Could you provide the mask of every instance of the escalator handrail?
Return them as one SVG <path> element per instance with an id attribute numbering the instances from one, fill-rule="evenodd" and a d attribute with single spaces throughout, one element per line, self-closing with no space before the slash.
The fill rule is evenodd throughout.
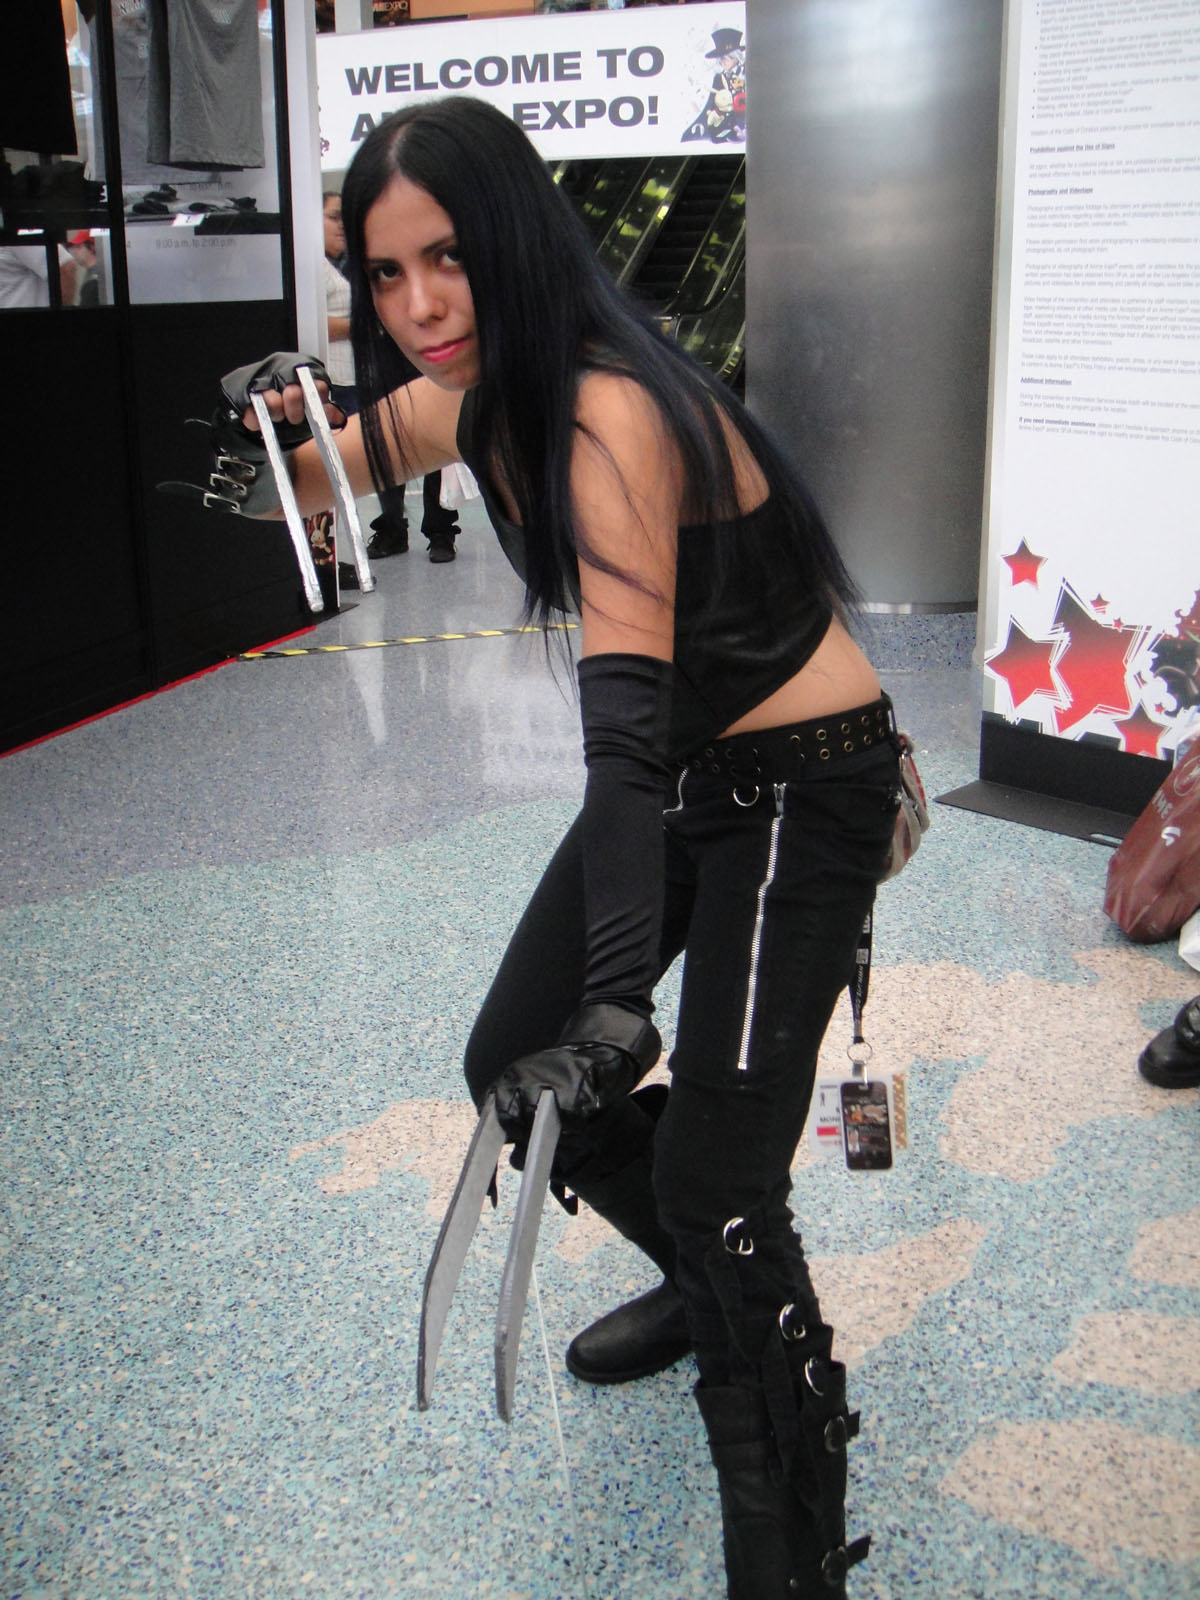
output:
<path id="1" fill-rule="evenodd" d="M 648 160 L 637 185 L 597 246 L 597 253 L 619 283 L 627 284 L 632 281 L 658 237 L 695 164 L 696 158 L 661 157 Z M 636 241 L 627 249 L 629 228 L 636 229 Z M 649 194 L 650 185 L 656 182 L 664 184 L 660 193 Z"/>
<path id="2" fill-rule="evenodd" d="M 681 346 L 710 370 L 727 380 L 734 376 L 744 354 L 745 340 L 745 251 L 731 276 L 721 297 L 709 310 L 670 319 L 670 333 Z"/>
<path id="3" fill-rule="evenodd" d="M 667 315 L 698 314 L 711 307 L 724 293 L 731 269 L 736 270 L 737 259 L 744 251 L 745 229 L 745 162 L 743 158 L 705 234 L 683 273 L 675 293 L 664 309 Z M 721 228 L 735 209 L 739 213 L 724 261 L 712 285 L 708 288 L 699 304 L 693 303 L 688 291 L 700 275 L 700 265 L 706 254 L 720 239 Z"/>

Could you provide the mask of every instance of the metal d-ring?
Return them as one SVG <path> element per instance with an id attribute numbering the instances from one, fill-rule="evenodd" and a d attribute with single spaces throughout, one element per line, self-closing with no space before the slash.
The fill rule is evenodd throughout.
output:
<path id="1" fill-rule="evenodd" d="M 738 806 L 745 808 L 751 808 L 756 804 L 760 797 L 761 792 L 758 785 L 753 785 L 753 792 L 751 798 L 747 799 L 743 799 L 739 792 L 739 786 L 735 786 L 731 795 Z"/>
<path id="2" fill-rule="evenodd" d="M 735 1239 L 731 1244 L 730 1239 L 731 1231 L 745 1225 L 745 1219 L 739 1216 L 731 1219 L 726 1224 L 723 1230 L 723 1240 L 725 1248 L 728 1252 L 742 1256 L 748 1256 L 754 1254 L 754 1241 L 749 1238 Z"/>
<path id="3" fill-rule="evenodd" d="M 788 1342 L 798 1342 L 806 1338 L 807 1330 L 803 1323 L 794 1328 L 790 1321 L 791 1314 L 796 1310 L 794 1303 L 789 1302 L 780 1310 L 778 1322 L 782 1338 Z"/>

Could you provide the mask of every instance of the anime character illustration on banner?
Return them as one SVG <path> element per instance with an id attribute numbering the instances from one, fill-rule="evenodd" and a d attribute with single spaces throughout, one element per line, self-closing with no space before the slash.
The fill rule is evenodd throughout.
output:
<path id="1" fill-rule="evenodd" d="M 705 61 L 715 61 L 716 69 L 712 75 L 710 93 L 704 107 L 682 136 L 682 143 L 706 140 L 718 144 L 741 144 L 746 140 L 746 51 L 741 30 L 729 27 L 716 29 L 712 35 L 713 48 L 705 53 Z"/>

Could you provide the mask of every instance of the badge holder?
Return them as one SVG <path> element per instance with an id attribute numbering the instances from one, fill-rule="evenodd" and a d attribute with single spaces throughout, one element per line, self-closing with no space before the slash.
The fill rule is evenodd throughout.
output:
<path id="1" fill-rule="evenodd" d="M 873 1051 L 863 1035 L 862 1020 L 869 984 L 872 925 L 871 913 L 865 919 L 856 953 L 854 974 L 849 986 L 853 1023 L 853 1038 L 846 1052 L 850 1066 L 840 1073 L 819 1075 L 815 1084 L 809 1119 L 810 1147 L 823 1160 L 841 1160 L 851 1172 L 889 1171 L 908 1147 L 907 1126 L 906 1073 L 869 1071 Z"/>

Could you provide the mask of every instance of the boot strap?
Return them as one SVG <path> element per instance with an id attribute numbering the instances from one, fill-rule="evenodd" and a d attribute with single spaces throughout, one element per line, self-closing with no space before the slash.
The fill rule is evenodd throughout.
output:
<path id="1" fill-rule="evenodd" d="M 870 1534 L 859 1538 L 847 1545 L 841 1545 L 829 1550 L 820 1565 L 821 1578 L 830 1589 L 837 1589 L 841 1587 L 850 1568 L 858 1564 L 867 1558 L 870 1545 Z"/>

